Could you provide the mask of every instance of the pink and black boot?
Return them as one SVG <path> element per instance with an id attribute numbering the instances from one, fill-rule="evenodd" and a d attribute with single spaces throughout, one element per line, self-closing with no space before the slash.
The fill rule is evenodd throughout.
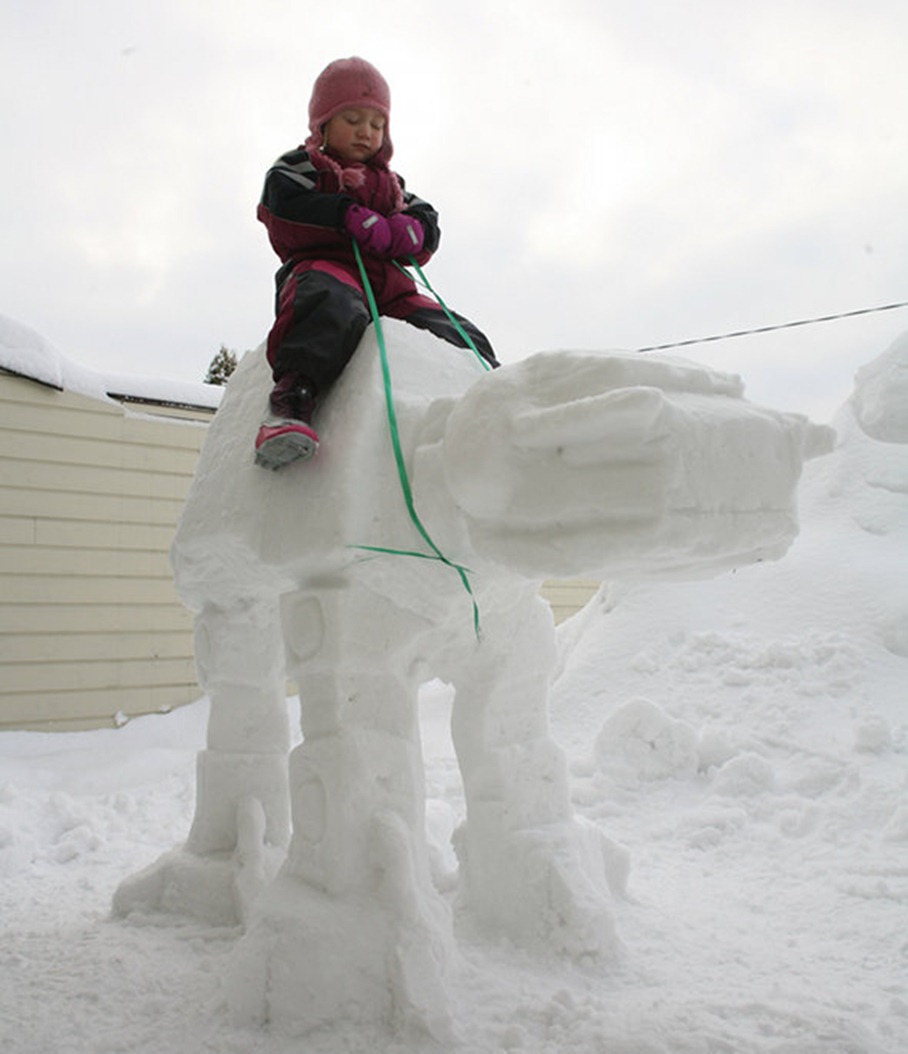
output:
<path id="1" fill-rule="evenodd" d="M 276 470 L 293 461 L 310 459 L 316 453 L 319 443 L 318 435 L 310 423 L 315 409 L 315 389 L 303 379 L 295 375 L 286 375 L 278 381 L 270 396 L 270 414 L 259 428 L 255 442 L 255 464 L 269 469 Z"/>

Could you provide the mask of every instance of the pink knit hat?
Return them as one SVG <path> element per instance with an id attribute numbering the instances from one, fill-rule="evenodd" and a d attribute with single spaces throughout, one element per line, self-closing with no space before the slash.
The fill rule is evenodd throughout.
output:
<path id="1" fill-rule="evenodd" d="M 309 120 L 310 136 L 306 143 L 309 148 L 318 149 L 324 144 L 323 127 L 333 117 L 344 109 L 358 107 L 370 107 L 380 112 L 386 121 L 383 145 L 377 156 L 385 162 L 389 161 L 393 151 L 389 130 L 390 106 L 390 90 L 388 84 L 376 68 L 362 58 L 352 57 L 337 60 L 329 64 L 316 79 L 309 105 Z"/>

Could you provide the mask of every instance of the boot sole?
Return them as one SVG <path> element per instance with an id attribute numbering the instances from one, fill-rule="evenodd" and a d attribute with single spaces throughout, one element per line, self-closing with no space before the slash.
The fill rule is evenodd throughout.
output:
<path id="1" fill-rule="evenodd" d="M 277 432 L 273 435 L 264 438 L 256 444 L 255 463 L 260 466 L 272 470 L 276 470 L 291 462 L 309 460 L 314 456 L 318 448 L 318 438 L 296 429 Z"/>

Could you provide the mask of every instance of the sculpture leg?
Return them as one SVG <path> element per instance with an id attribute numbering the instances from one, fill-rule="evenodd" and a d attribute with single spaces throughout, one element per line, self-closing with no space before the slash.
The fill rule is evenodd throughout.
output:
<path id="1" fill-rule="evenodd" d="M 238 950 L 229 987 L 232 1014 L 238 1023 L 276 1023 L 282 1030 L 301 1034 L 339 1019 L 417 1029 L 439 1037 L 449 1034 L 444 978 L 453 956 L 449 910 L 431 883 L 424 823 L 424 776 L 417 722 L 418 679 L 411 665 L 412 639 L 425 625 L 370 592 L 350 586 L 334 590 L 306 591 L 283 598 L 287 658 L 300 686 L 303 743 L 291 755 L 290 772 L 293 830 L 288 858 L 278 879 L 259 901 L 255 920 Z"/>
<path id="2" fill-rule="evenodd" d="M 552 615 L 532 584 L 517 585 L 482 605 L 483 639 L 471 659 L 452 675 L 456 691 L 451 729 L 465 788 L 468 819 L 455 838 L 461 866 L 461 900 L 486 931 L 498 931 L 520 944 L 559 950 L 570 955 L 602 955 L 615 951 L 616 943 L 609 906 L 610 889 L 622 886 L 627 861 L 596 827 L 572 816 L 565 757 L 549 734 L 547 708 L 549 682 L 555 656 Z"/>
<path id="3" fill-rule="evenodd" d="M 164 856 L 150 867 L 126 880 L 114 895 L 115 912 L 154 911 L 192 915 L 227 925 L 245 919 L 249 906 L 283 861 L 289 836 L 289 800 L 287 782 L 289 739 L 281 626 L 276 602 L 249 601 L 226 608 L 206 607 L 195 618 L 195 650 L 200 683 L 209 696 L 211 705 L 206 748 L 197 757 L 197 795 L 195 816 L 185 846 Z"/>

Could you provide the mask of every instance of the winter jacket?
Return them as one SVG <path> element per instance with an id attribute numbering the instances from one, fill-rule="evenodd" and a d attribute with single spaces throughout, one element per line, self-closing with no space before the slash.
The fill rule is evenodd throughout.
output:
<path id="1" fill-rule="evenodd" d="M 267 173 L 257 216 L 266 227 L 271 245 L 284 265 L 278 273 L 278 285 L 293 271 L 304 270 L 306 263 L 328 263 L 338 265 L 358 283 L 358 272 L 351 239 L 343 224 L 347 209 L 355 202 L 387 215 L 399 210 L 415 217 L 422 223 L 425 234 L 423 248 L 416 258 L 420 266 L 428 261 L 437 248 L 440 237 L 437 214 L 432 206 L 406 190 L 403 181 L 379 161 L 343 169 L 334 161 L 300 147 L 281 156 Z M 409 296 L 416 290 L 412 280 L 392 262 L 363 253 L 363 261 L 380 304 Z"/>

